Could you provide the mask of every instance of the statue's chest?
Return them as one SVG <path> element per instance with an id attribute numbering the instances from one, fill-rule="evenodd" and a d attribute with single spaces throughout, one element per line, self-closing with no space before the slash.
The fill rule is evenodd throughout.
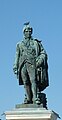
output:
<path id="1" fill-rule="evenodd" d="M 21 49 L 23 54 L 30 54 L 35 55 L 36 54 L 36 50 L 35 46 L 34 41 L 28 41 L 27 43 L 23 43 L 22 48 L 23 49 Z"/>

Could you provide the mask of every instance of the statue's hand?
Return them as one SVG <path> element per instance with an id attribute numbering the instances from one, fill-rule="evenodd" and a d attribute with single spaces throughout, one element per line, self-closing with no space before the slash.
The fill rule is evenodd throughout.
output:
<path id="1" fill-rule="evenodd" d="M 14 73 L 17 77 L 18 80 L 19 71 L 15 68 L 13 68 Z"/>
<path id="2" fill-rule="evenodd" d="M 18 74 L 18 71 L 16 67 L 13 68 L 14 74 Z"/>
<path id="3" fill-rule="evenodd" d="M 17 74 L 18 73 L 16 69 L 14 72 L 14 74 Z"/>
<path id="4" fill-rule="evenodd" d="M 36 66 L 37 68 L 41 66 L 42 66 L 43 62 L 43 59 L 37 59 L 36 62 Z"/>
<path id="5" fill-rule="evenodd" d="M 39 60 L 38 62 L 37 60 L 36 65 L 37 68 L 40 67 Z"/>

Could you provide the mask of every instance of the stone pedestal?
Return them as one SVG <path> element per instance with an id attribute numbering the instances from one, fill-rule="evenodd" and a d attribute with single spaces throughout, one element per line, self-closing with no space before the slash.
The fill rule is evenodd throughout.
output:
<path id="1" fill-rule="evenodd" d="M 60 116 L 58 114 L 53 111 L 49 110 L 46 109 L 39 106 L 37 106 L 25 105 L 25 108 L 23 104 L 22 106 L 20 105 L 18 106 L 16 106 L 16 108 L 10 111 L 6 111 L 5 114 L 6 116 L 6 120 L 55 120 Z M 23 107 L 23 108 L 22 109 L 22 107 Z"/>

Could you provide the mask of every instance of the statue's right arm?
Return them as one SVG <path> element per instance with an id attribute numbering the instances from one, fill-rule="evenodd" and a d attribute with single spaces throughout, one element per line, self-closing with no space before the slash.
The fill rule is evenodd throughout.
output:
<path id="1" fill-rule="evenodd" d="M 18 74 L 19 64 L 20 51 L 19 47 L 19 43 L 17 43 L 16 48 L 16 52 L 15 61 L 13 66 L 13 70 L 15 74 Z"/>

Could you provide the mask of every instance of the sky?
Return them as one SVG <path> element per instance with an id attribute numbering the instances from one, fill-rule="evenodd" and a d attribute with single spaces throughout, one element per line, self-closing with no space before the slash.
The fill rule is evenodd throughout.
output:
<path id="1" fill-rule="evenodd" d="M 37 38 L 38 40 L 42 40 L 42 43 L 48 55 L 48 63 L 49 83 L 49 87 L 44 90 L 43 92 L 46 93 L 47 99 L 47 105 L 49 110 L 53 110 L 54 111 L 60 115 L 61 118 L 62 116 L 62 75 L 62 52 L 61 54 L 62 48 L 62 0 L 0 0 L 0 117 L 2 120 L 6 119 L 4 115 L 1 115 L 6 111 L 12 110 L 15 106 L 17 104 L 22 104 L 24 99 L 24 88 L 23 86 L 19 86 L 18 80 L 17 79 L 13 72 L 13 66 L 15 57 L 16 47 L 17 42 L 23 40 L 23 29 L 24 25 L 23 24 L 28 21 L 30 21 L 30 24 L 33 28 L 33 38 Z"/>

